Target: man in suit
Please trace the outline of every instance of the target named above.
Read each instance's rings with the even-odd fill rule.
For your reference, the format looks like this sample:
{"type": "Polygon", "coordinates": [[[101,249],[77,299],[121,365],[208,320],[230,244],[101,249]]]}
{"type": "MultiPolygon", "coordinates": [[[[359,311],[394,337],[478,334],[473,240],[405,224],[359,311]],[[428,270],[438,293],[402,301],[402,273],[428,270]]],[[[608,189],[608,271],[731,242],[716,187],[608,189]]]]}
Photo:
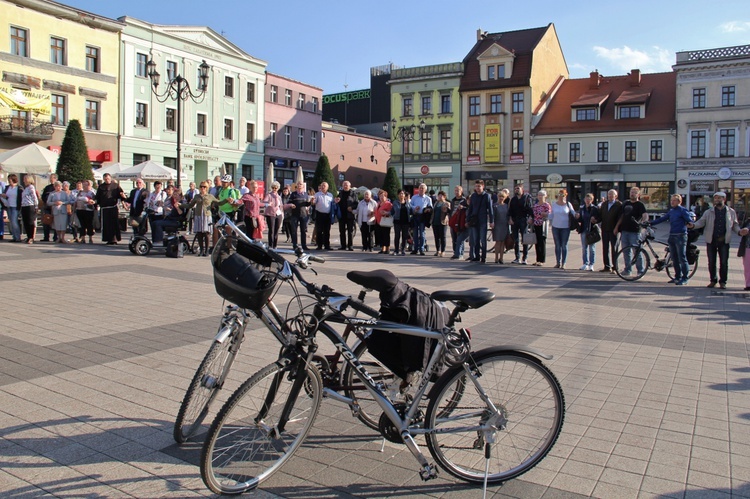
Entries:
{"type": "Polygon", "coordinates": [[[149,192],[145,186],[145,182],[139,178],[135,181],[136,187],[132,189],[128,197],[125,202],[129,208],[129,215],[132,220],[139,220],[139,226],[133,226],[132,229],[135,235],[141,230],[145,233],[147,227],[140,227],[140,224],[147,224],[147,217],[143,217],[143,220],[140,220],[148,199],[149,197],[149,192]]]}
{"type": "Polygon", "coordinates": [[[622,203],[617,199],[618,193],[616,190],[612,189],[607,192],[607,199],[601,203],[599,210],[601,221],[602,239],[604,268],[599,271],[614,273],[614,269],[613,264],[615,259],[617,236],[614,231],[622,213],[622,203]]]}

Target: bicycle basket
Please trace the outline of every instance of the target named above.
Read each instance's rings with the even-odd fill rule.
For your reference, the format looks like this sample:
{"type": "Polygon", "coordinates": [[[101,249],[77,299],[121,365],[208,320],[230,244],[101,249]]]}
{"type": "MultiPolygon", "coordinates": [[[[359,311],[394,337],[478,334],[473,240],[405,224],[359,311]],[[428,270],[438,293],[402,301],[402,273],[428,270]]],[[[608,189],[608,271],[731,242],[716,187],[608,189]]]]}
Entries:
{"type": "Polygon", "coordinates": [[[276,273],[270,267],[273,262],[272,258],[264,248],[258,245],[247,244],[235,237],[225,236],[220,239],[213,251],[211,257],[216,292],[224,299],[241,307],[255,311],[260,310],[267,302],[274,291],[277,281],[276,273]]]}

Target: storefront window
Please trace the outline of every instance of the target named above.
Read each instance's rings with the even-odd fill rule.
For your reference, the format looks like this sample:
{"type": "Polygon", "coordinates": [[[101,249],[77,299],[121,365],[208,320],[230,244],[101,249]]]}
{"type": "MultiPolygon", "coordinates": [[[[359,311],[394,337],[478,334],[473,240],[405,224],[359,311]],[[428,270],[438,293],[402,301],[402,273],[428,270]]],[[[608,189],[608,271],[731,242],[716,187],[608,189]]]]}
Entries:
{"type": "Polygon", "coordinates": [[[750,185],[746,186],[745,181],[737,181],[736,184],[735,189],[731,198],[731,205],[737,213],[738,220],[742,225],[744,223],[750,213],[750,185]],[[744,186],[739,188],[738,185],[744,186]]]}
{"type": "Polygon", "coordinates": [[[644,203],[647,209],[651,213],[663,213],[669,210],[669,182],[642,182],[638,183],[626,183],[626,196],[629,196],[630,187],[637,186],[640,188],[641,192],[640,200],[644,203]]]}

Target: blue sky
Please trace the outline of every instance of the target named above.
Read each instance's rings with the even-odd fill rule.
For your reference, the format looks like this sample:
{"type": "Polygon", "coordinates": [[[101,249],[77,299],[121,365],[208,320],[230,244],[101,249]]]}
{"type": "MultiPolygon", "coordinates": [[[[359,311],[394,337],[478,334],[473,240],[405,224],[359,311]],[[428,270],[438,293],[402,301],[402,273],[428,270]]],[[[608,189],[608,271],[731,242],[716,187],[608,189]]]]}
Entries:
{"type": "Polygon", "coordinates": [[[554,22],[571,77],[584,77],[595,68],[605,75],[625,74],[634,67],[646,72],[670,71],[677,51],[750,44],[750,11],[747,0],[728,0],[709,2],[693,0],[669,1],[662,0],[618,2],[529,0],[521,2],[479,0],[455,1],[440,0],[424,1],[382,0],[375,2],[320,0],[316,2],[293,0],[262,1],[128,0],[57,0],[63,3],[114,19],[124,15],[159,24],[207,25],[253,56],[267,61],[269,71],[320,87],[327,93],[369,88],[369,67],[392,63],[406,67],[461,61],[476,41],[476,29],[497,32],[543,26],[554,22]]]}

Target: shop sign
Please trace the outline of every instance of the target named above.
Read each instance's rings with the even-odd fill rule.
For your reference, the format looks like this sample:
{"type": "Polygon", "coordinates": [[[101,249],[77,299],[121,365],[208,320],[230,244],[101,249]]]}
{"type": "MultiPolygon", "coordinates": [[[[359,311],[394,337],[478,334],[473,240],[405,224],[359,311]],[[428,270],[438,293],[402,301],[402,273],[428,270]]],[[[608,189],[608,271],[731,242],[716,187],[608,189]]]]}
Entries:
{"type": "Polygon", "coordinates": [[[210,149],[193,148],[191,149],[186,149],[182,156],[184,160],[185,159],[201,160],[212,161],[219,161],[219,157],[215,155],[212,155],[210,149]]]}
{"type": "Polygon", "coordinates": [[[371,96],[371,92],[368,88],[367,90],[361,90],[341,93],[325,95],[323,97],[323,104],[331,104],[340,102],[347,103],[354,100],[369,99],[371,96]]]}
{"type": "Polygon", "coordinates": [[[735,181],[734,186],[737,189],[750,189],[750,180],[738,180],[740,181],[735,181]]]}
{"type": "Polygon", "coordinates": [[[501,155],[501,133],[500,124],[486,124],[484,132],[484,149],[485,161],[489,163],[499,163],[501,155]]]}
{"type": "Polygon", "coordinates": [[[481,159],[479,155],[468,155],[467,158],[466,164],[469,165],[477,165],[481,164],[481,159]]]}
{"type": "Polygon", "coordinates": [[[424,175],[429,175],[430,171],[429,166],[427,165],[422,165],[420,169],[421,174],[424,175]]]}
{"type": "Polygon", "coordinates": [[[553,184],[558,184],[562,182],[563,178],[559,173],[552,173],[548,175],[547,175],[546,179],[548,183],[553,184]]]}
{"type": "Polygon", "coordinates": [[[511,154],[509,159],[509,163],[513,164],[517,164],[525,162],[524,161],[524,154],[511,154]]]}
{"type": "Polygon", "coordinates": [[[714,181],[692,181],[690,185],[691,191],[714,191],[714,181]]]}

